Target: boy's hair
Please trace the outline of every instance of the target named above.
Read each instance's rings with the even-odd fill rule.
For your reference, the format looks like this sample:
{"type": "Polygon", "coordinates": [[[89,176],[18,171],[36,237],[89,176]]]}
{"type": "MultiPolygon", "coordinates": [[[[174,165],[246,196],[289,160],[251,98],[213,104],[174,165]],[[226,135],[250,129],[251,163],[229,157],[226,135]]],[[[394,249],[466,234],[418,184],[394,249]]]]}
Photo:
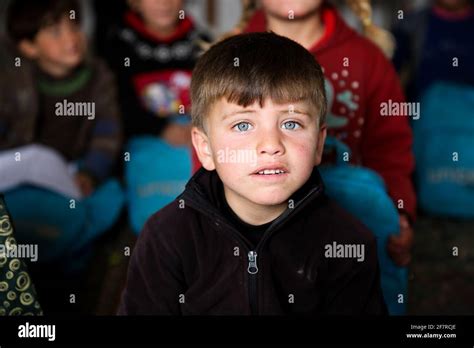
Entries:
{"type": "Polygon", "coordinates": [[[19,43],[22,39],[33,40],[40,30],[56,23],[65,15],[69,16],[72,9],[74,12],[75,19],[80,24],[80,6],[76,0],[12,0],[7,13],[7,32],[12,42],[19,43]]]}
{"type": "Polygon", "coordinates": [[[191,85],[191,93],[192,117],[193,125],[205,131],[204,119],[213,103],[224,97],[229,101],[245,107],[250,105],[257,101],[262,107],[265,99],[269,98],[277,103],[288,103],[302,101],[308,101],[319,114],[319,124],[324,124],[327,105],[324,84],[324,76],[321,68],[312,54],[299,44],[285,37],[272,33],[250,33],[230,37],[212,46],[198,61],[193,71],[191,85]]]}

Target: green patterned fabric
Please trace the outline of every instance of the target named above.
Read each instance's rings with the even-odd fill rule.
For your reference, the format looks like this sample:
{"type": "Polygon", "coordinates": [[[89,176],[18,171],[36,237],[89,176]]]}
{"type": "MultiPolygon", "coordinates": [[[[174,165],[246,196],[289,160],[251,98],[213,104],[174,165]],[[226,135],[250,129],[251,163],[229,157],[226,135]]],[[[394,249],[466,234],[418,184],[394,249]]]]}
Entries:
{"type": "Polygon", "coordinates": [[[35,289],[29,276],[25,262],[18,258],[9,256],[15,254],[11,251],[16,248],[16,241],[13,235],[13,227],[2,195],[0,195],[0,316],[13,315],[43,315],[42,310],[38,301],[35,289]]]}

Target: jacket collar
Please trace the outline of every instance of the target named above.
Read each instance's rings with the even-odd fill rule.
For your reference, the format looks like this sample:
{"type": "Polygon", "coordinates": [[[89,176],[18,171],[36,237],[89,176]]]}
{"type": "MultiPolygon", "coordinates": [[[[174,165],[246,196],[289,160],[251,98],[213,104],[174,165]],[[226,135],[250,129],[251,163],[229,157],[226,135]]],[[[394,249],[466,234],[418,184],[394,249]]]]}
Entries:
{"type": "MultiPolygon", "coordinates": [[[[313,53],[318,53],[327,48],[331,48],[343,42],[352,38],[356,33],[353,29],[347,26],[335,7],[326,2],[322,5],[321,14],[321,18],[325,27],[324,35],[307,50],[313,53]]],[[[267,31],[267,25],[265,15],[262,10],[257,10],[251,18],[248,24],[244,30],[245,33],[254,32],[262,32],[267,31]]]]}
{"type": "Polygon", "coordinates": [[[38,78],[38,87],[40,91],[46,95],[53,96],[66,96],[75,93],[81,89],[91,80],[93,73],[91,69],[87,64],[83,63],[75,69],[67,76],[63,78],[55,78],[50,76],[36,67],[38,78]]]}
{"type": "Polygon", "coordinates": [[[159,36],[151,31],[147,28],[142,20],[136,13],[132,11],[128,11],[125,15],[124,19],[127,26],[131,27],[133,29],[141,35],[146,38],[157,43],[171,43],[184,37],[189,33],[194,26],[193,22],[189,17],[185,17],[183,20],[179,20],[178,24],[174,32],[167,36],[159,36]]]}
{"type": "MultiPolygon", "coordinates": [[[[184,191],[178,198],[184,200],[188,206],[217,221],[221,221],[228,224],[222,212],[222,196],[220,193],[223,184],[216,171],[208,171],[201,167],[188,182],[184,191]]],[[[307,206],[317,198],[321,197],[324,191],[324,185],[317,167],[314,167],[310,177],[305,184],[290,197],[293,201],[292,208],[288,208],[270,225],[269,230],[273,230],[280,227],[294,216],[296,212],[307,206]]]]}

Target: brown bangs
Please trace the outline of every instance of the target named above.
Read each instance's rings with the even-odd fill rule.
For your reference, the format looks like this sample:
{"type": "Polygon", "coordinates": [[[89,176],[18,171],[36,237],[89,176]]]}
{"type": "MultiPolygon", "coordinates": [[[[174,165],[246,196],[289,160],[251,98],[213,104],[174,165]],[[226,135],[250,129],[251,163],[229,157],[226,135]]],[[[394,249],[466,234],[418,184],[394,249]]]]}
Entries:
{"type": "Polygon", "coordinates": [[[324,77],[321,68],[312,55],[300,45],[290,39],[271,33],[253,33],[231,37],[211,47],[200,59],[194,70],[191,85],[192,116],[194,125],[203,129],[203,121],[211,105],[222,98],[245,107],[257,102],[262,106],[265,99],[269,98],[277,103],[287,103],[301,101],[308,101],[317,111],[320,124],[324,123],[324,118],[326,111],[326,99],[324,89],[324,77]]]}

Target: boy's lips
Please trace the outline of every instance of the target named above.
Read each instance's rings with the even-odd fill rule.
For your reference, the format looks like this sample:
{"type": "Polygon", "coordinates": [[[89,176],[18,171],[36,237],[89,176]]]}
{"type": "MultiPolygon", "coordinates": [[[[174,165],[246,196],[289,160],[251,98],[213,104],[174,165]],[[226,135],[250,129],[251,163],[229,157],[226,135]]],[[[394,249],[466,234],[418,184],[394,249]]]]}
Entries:
{"type": "Polygon", "coordinates": [[[288,171],[287,167],[281,164],[273,163],[274,164],[270,164],[261,166],[250,175],[255,176],[285,176],[287,175],[289,171],[288,171]]]}

